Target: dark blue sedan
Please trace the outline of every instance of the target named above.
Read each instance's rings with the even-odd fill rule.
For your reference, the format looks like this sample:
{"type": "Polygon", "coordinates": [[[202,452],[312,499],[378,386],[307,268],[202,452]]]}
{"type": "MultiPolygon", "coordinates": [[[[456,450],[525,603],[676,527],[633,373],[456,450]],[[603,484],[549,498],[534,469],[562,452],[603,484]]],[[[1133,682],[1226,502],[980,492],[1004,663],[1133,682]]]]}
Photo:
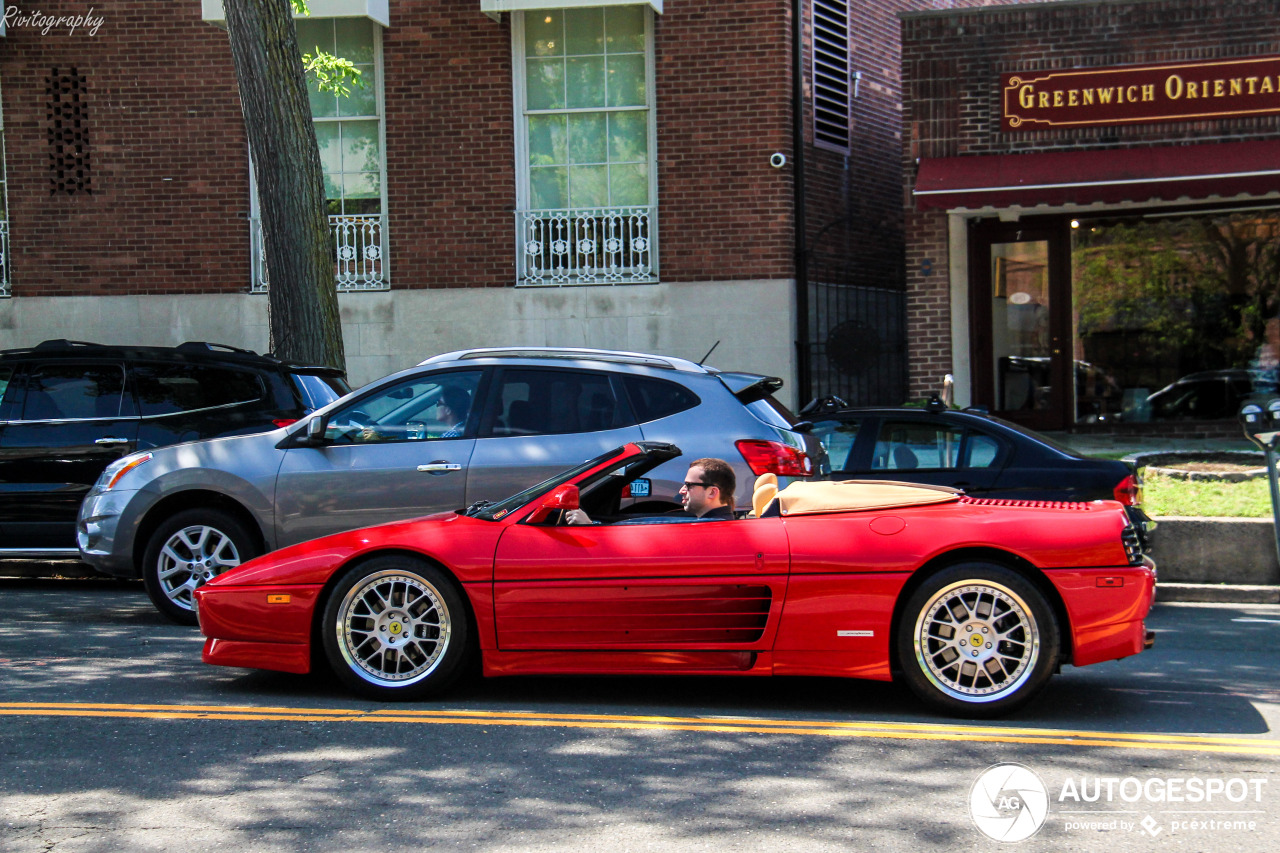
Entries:
{"type": "Polygon", "coordinates": [[[922,408],[843,408],[827,399],[810,404],[800,415],[813,423],[812,434],[822,442],[830,458],[830,479],[880,479],[950,486],[977,497],[992,498],[1067,501],[1116,500],[1137,511],[1130,514],[1140,517],[1141,481],[1137,470],[1128,462],[1086,457],[1035,432],[978,411],[950,409],[936,402],[922,408]]]}

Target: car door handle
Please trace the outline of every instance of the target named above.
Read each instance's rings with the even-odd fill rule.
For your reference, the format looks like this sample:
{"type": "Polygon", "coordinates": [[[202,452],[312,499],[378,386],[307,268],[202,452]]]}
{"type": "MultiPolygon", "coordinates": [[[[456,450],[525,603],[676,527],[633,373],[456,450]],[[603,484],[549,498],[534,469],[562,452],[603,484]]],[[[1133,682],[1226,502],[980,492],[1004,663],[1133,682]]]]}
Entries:
{"type": "Polygon", "coordinates": [[[129,443],[129,439],[125,438],[110,437],[108,436],[95,440],[95,445],[106,446],[111,446],[129,443]]]}
{"type": "Polygon", "coordinates": [[[459,463],[452,463],[441,460],[437,460],[427,464],[417,465],[417,471],[421,472],[439,474],[455,471],[460,471],[463,466],[459,463]]]}

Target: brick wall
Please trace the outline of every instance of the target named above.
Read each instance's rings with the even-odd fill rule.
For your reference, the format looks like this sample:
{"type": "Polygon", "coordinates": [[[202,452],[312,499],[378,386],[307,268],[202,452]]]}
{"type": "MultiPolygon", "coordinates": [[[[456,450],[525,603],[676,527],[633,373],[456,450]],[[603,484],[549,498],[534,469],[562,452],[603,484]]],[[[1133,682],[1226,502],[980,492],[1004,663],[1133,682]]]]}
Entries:
{"type": "Polygon", "coordinates": [[[509,15],[499,24],[479,12],[479,4],[461,0],[407,3],[402,0],[391,4],[391,26],[383,32],[390,251],[393,288],[505,287],[515,283],[514,236],[515,183],[513,143],[514,124],[509,15]]]}
{"type": "MultiPolygon", "coordinates": [[[[225,31],[203,22],[197,1],[103,0],[92,7],[104,20],[95,35],[12,27],[0,46],[12,252],[11,275],[14,296],[87,295],[244,291],[249,283],[249,195],[247,149],[225,31]],[[50,194],[46,79],[56,67],[84,74],[92,169],[92,193],[50,194]]],[[[771,168],[768,157],[777,150],[791,155],[789,37],[789,0],[681,0],[656,20],[660,272],[670,282],[789,277],[792,273],[792,172],[771,168]]],[[[476,0],[394,1],[383,38],[390,259],[394,288],[508,287],[514,282],[515,171],[510,16],[497,23],[480,13],[476,0]]],[[[49,16],[86,13],[91,4],[74,0],[49,0],[39,10],[49,16]]]]}
{"type": "Polygon", "coordinates": [[[791,141],[790,4],[787,0],[683,0],[667,4],[657,23],[657,89],[661,274],[664,282],[777,278],[793,276],[793,189],[791,168],[773,169],[768,158],[779,150],[794,161],[791,141]]]}
{"type": "MultiPolygon", "coordinates": [[[[845,284],[900,289],[903,285],[903,233],[902,170],[897,155],[902,145],[901,12],[991,5],[995,0],[880,0],[873,2],[849,2],[853,71],[862,74],[852,109],[850,157],[814,148],[809,171],[809,247],[819,262],[832,263],[839,257],[846,266],[845,284]]],[[[812,138],[812,115],[806,115],[806,134],[812,138]]],[[[812,95],[806,91],[806,109],[811,112],[812,95]]],[[[812,60],[806,55],[806,69],[812,60]]]]}
{"type": "Polygon", "coordinates": [[[200,3],[112,0],[106,3],[52,2],[37,6],[46,16],[92,13],[105,19],[92,36],[86,26],[74,32],[10,25],[0,44],[0,63],[11,240],[10,272],[14,296],[105,295],[244,290],[248,280],[248,197],[246,146],[225,32],[200,22],[200,3]],[[64,75],[74,68],[85,80],[91,192],[51,192],[47,81],[55,70],[64,75]]]}
{"type": "Polygon", "coordinates": [[[1271,55],[1280,52],[1280,17],[1274,0],[1083,0],[906,17],[903,27],[904,146],[908,301],[911,397],[922,396],[935,389],[941,375],[952,370],[949,327],[950,282],[947,275],[946,214],[941,211],[916,212],[909,199],[916,158],[1078,149],[1099,149],[1280,138],[1280,117],[1273,116],[1158,124],[1002,133],[999,126],[999,75],[1004,72],[1089,67],[1271,55]],[[944,336],[944,346],[925,345],[940,333],[944,336]]]}

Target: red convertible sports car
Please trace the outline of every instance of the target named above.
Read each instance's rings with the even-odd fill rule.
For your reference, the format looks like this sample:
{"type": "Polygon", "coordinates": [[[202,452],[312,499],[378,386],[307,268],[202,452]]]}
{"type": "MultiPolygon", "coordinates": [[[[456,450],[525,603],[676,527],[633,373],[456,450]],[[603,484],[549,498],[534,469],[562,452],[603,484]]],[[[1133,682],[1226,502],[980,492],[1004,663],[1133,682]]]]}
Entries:
{"type": "Polygon", "coordinates": [[[948,488],[862,481],[757,484],[757,517],[717,520],[619,513],[623,496],[643,489],[645,471],[681,453],[672,445],[635,442],[608,453],[499,503],[479,503],[463,510],[333,535],[277,551],[224,573],[195,592],[206,663],[303,673],[325,660],[347,686],[374,698],[405,699],[437,694],[477,660],[485,675],[571,674],[821,675],[904,681],[920,698],[948,713],[980,718],[1005,713],[1033,698],[1063,662],[1080,666],[1137,654],[1153,642],[1143,623],[1153,599],[1156,572],[1119,502],[1066,503],[973,499],[948,488]],[[560,524],[564,512],[581,506],[596,522],[585,527],[560,524]]]}

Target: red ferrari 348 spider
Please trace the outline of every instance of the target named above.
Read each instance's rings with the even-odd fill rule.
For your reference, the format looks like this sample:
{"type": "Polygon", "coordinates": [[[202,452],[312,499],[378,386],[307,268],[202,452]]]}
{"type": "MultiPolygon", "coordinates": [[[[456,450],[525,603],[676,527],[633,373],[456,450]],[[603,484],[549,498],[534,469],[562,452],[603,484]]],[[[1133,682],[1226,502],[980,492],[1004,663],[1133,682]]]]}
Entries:
{"type": "Polygon", "coordinates": [[[1033,698],[1063,662],[1080,666],[1137,654],[1153,642],[1143,623],[1153,599],[1156,573],[1120,503],[1065,503],[970,499],[951,489],[878,482],[796,482],[772,496],[766,482],[756,495],[759,518],[708,520],[679,516],[638,517],[622,511],[631,492],[642,492],[645,471],[681,453],[672,444],[636,443],[619,448],[501,502],[333,535],[265,555],[218,577],[195,592],[206,663],[302,673],[324,660],[351,689],[383,699],[417,698],[440,692],[478,658],[485,675],[580,674],[822,675],[887,680],[898,676],[925,701],[948,713],[977,717],[1006,713],[1033,698]],[[565,526],[559,517],[580,505],[597,523],[565,526]]]}

